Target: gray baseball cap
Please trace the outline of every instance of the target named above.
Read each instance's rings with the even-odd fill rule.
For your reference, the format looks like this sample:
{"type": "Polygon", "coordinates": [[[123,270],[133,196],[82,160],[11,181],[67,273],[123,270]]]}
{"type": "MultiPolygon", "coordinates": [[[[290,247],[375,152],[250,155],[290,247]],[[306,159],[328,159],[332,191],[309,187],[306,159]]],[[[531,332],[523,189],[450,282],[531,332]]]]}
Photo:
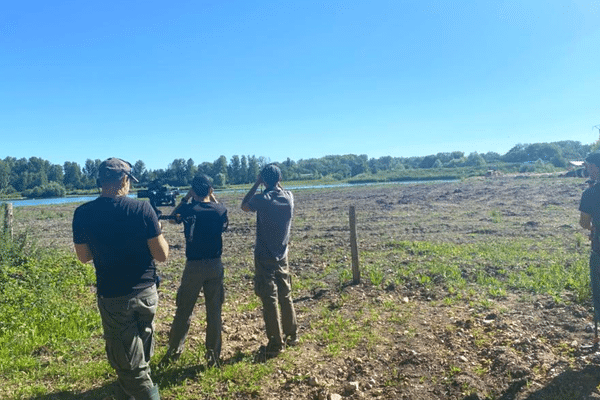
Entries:
{"type": "Polygon", "coordinates": [[[131,180],[137,183],[140,181],[132,175],[132,165],[128,162],[118,158],[112,157],[102,162],[99,167],[98,172],[98,179],[102,182],[121,179],[123,175],[127,175],[131,180]]]}

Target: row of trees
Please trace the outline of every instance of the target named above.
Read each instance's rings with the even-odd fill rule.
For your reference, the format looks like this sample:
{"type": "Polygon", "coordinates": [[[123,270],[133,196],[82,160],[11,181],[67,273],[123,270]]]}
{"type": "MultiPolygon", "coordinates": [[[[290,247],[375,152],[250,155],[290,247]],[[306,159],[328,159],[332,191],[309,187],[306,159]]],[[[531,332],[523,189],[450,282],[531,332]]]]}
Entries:
{"type": "MultiPolygon", "coordinates": [[[[460,151],[441,153],[420,157],[396,157],[388,156],[377,158],[370,158],[366,155],[336,155],[294,161],[289,158],[279,164],[286,181],[319,179],[325,177],[341,180],[361,175],[409,169],[431,169],[464,167],[495,168],[504,163],[523,163],[534,162],[551,165],[559,168],[566,167],[569,160],[581,160],[590,152],[596,150],[600,144],[584,145],[575,141],[562,141],[552,143],[518,144],[504,155],[493,152],[479,154],[474,152],[467,155],[460,151]]],[[[29,197],[61,196],[67,192],[92,189],[96,187],[96,178],[101,159],[87,159],[83,167],[75,162],[66,162],[62,165],[56,165],[37,157],[16,159],[12,156],[0,161],[0,196],[18,192],[29,197]]],[[[174,186],[188,186],[196,174],[202,173],[211,177],[218,188],[228,185],[253,183],[262,167],[271,161],[264,157],[234,155],[229,160],[223,155],[213,162],[204,162],[197,164],[191,159],[176,159],[164,169],[149,170],[141,159],[134,163],[133,174],[140,179],[140,186],[146,186],[152,182],[174,186]]]]}

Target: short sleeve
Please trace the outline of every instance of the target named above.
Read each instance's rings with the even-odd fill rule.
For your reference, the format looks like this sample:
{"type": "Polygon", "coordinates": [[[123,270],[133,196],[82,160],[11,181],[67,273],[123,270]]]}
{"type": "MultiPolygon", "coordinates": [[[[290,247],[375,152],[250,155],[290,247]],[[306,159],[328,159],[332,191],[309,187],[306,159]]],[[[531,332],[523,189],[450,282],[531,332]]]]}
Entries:
{"type": "Polygon", "coordinates": [[[263,198],[263,194],[255,194],[248,202],[247,204],[252,211],[257,211],[259,210],[262,203],[263,198]]]}
{"type": "Polygon", "coordinates": [[[80,209],[76,209],[73,219],[72,223],[73,241],[76,244],[88,244],[88,236],[84,228],[82,223],[83,219],[81,217],[81,213],[80,209]]]}
{"type": "Polygon", "coordinates": [[[144,217],[146,221],[147,231],[147,239],[151,239],[157,237],[162,233],[157,215],[151,206],[148,202],[144,202],[144,217]]]}
{"type": "Polygon", "coordinates": [[[592,190],[590,190],[594,188],[589,188],[587,191],[586,189],[582,195],[582,196],[579,207],[579,211],[583,212],[587,214],[592,215],[594,210],[594,205],[592,201],[592,190]]]}
{"type": "Polygon", "coordinates": [[[228,216],[226,208],[223,212],[222,217],[222,231],[224,232],[227,230],[228,226],[228,216]]]}

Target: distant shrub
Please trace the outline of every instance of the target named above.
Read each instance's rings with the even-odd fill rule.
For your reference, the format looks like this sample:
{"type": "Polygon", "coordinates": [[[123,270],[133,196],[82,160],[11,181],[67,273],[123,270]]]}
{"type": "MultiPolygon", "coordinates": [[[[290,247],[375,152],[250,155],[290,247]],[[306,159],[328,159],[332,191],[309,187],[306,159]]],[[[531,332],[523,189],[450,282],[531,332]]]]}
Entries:
{"type": "Polygon", "coordinates": [[[1,190],[0,189],[0,194],[4,195],[8,195],[13,194],[17,192],[15,188],[13,186],[9,185],[8,186],[1,190]]]}
{"type": "Polygon", "coordinates": [[[530,164],[524,164],[519,168],[519,172],[522,173],[531,173],[535,172],[536,168],[534,164],[530,164]]]}
{"type": "Polygon", "coordinates": [[[63,197],[66,193],[66,189],[60,184],[56,182],[49,182],[49,183],[27,190],[22,193],[24,197],[31,198],[38,198],[59,197],[63,197]]]}

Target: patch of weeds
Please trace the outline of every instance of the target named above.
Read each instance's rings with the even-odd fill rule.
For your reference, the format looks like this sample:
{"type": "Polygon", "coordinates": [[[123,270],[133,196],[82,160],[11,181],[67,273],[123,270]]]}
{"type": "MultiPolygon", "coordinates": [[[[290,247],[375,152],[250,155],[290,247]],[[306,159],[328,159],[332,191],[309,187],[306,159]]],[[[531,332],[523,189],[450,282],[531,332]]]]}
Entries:
{"type": "Polygon", "coordinates": [[[502,216],[500,211],[496,209],[492,210],[491,210],[490,214],[492,222],[495,223],[501,223],[502,221],[502,216]]]}
{"type": "Polygon", "coordinates": [[[497,298],[505,298],[507,295],[506,289],[504,287],[496,286],[494,287],[489,287],[487,291],[487,292],[490,297],[497,298]]]}
{"type": "Polygon", "coordinates": [[[431,286],[432,280],[430,276],[422,274],[424,275],[418,275],[418,282],[422,285],[427,286],[431,286]]]}
{"type": "Polygon", "coordinates": [[[568,344],[566,343],[559,343],[555,348],[557,352],[563,355],[568,356],[573,356],[575,352],[575,349],[568,344]]]}
{"type": "Polygon", "coordinates": [[[452,306],[456,304],[458,299],[457,298],[456,296],[446,296],[443,300],[443,304],[446,306],[452,306]]]}
{"type": "Polygon", "coordinates": [[[256,310],[262,306],[260,299],[256,296],[250,296],[250,297],[241,301],[237,301],[232,305],[225,303],[224,308],[225,312],[227,310],[232,309],[238,313],[248,312],[256,310]]]}
{"type": "Polygon", "coordinates": [[[444,331],[447,333],[452,333],[456,331],[457,329],[458,328],[454,325],[452,324],[448,324],[444,326],[444,331]]]}
{"type": "Polygon", "coordinates": [[[322,312],[322,318],[310,326],[317,332],[315,334],[318,341],[326,345],[327,352],[332,356],[338,355],[343,351],[347,351],[356,348],[358,344],[362,342],[366,345],[372,342],[375,338],[373,330],[370,328],[370,324],[367,320],[367,324],[358,314],[353,319],[336,312],[322,312]]]}
{"type": "Polygon", "coordinates": [[[489,310],[493,308],[494,304],[490,299],[483,299],[479,301],[479,303],[480,307],[484,310],[489,310]]]}
{"type": "Polygon", "coordinates": [[[246,360],[231,365],[227,365],[222,368],[212,368],[207,370],[202,376],[200,386],[204,389],[203,392],[209,393],[213,388],[218,387],[219,381],[227,387],[228,398],[234,399],[240,397],[240,395],[255,395],[260,392],[262,386],[262,380],[273,373],[273,363],[261,363],[257,364],[246,360]]]}
{"type": "Polygon", "coordinates": [[[368,271],[369,281],[370,279],[371,284],[375,286],[379,286],[383,283],[384,279],[384,274],[380,269],[374,268],[370,268],[368,271]]]}
{"type": "Polygon", "coordinates": [[[387,318],[387,321],[399,325],[405,325],[408,321],[410,317],[410,313],[403,313],[399,312],[399,313],[394,314],[387,318]]]}
{"type": "Polygon", "coordinates": [[[491,341],[490,337],[484,333],[481,329],[473,329],[471,333],[473,337],[473,341],[476,346],[479,347],[483,347],[489,344],[491,341]]]}
{"type": "Polygon", "coordinates": [[[448,370],[447,373],[447,377],[450,379],[454,378],[456,375],[460,374],[462,370],[461,368],[457,366],[451,365],[448,370]]]}
{"type": "Polygon", "coordinates": [[[343,268],[339,273],[339,283],[340,287],[341,287],[350,282],[353,280],[353,273],[347,268],[343,268]]]}

